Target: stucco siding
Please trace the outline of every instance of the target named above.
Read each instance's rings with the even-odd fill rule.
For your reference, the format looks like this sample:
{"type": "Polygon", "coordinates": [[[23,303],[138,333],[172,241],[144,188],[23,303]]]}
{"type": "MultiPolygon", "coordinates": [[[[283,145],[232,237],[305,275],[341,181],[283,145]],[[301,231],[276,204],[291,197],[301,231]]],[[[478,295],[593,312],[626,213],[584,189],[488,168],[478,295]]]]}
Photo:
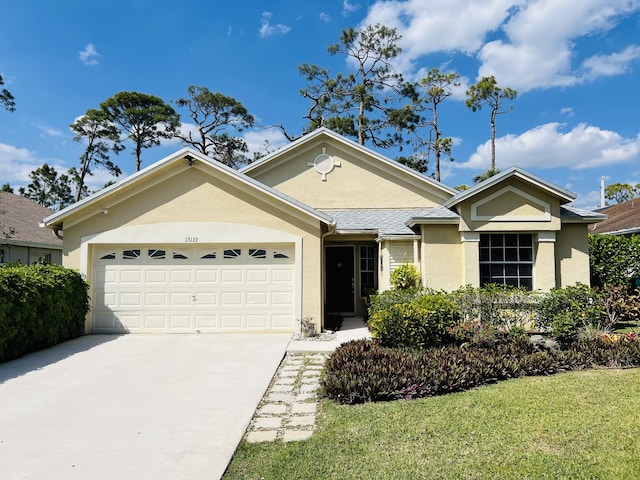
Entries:
{"type": "Polygon", "coordinates": [[[358,156],[325,142],[319,142],[310,148],[303,151],[290,152],[290,156],[268,170],[259,170],[248,172],[253,178],[311,206],[320,209],[353,208],[406,208],[435,207],[450,196],[438,191],[433,187],[405,172],[386,167],[363,156],[358,156]],[[327,155],[331,156],[335,165],[331,172],[326,174],[325,181],[313,165],[314,159],[323,152],[323,147],[327,155]]]}
{"type": "Polygon", "coordinates": [[[302,297],[301,317],[310,317],[320,326],[323,314],[322,308],[321,267],[318,261],[321,256],[321,239],[322,231],[319,220],[315,222],[301,216],[291,207],[280,205],[263,195],[248,191],[239,185],[208,174],[196,168],[188,168],[147,188],[143,188],[135,197],[121,198],[117,195],[104,201],[106,215],[99,209],[91,216],[64,228],[64,265],[84,272],[88,279],[92,278],[91,259],[91,237],[109,232],[127,231],[127,241],[132,242],[139,236],[140,243],[167,243],[196,242],[200,244],[211,244],[226,241],[265,241],[264,235],[243,236],[242,232],[248,229],[258,228],[268,232],[281,232],[289,236],[282,237],[299,239],[302,268],[301,281],[302,297]],[[145,226],[165,226],[154,229],[153,235],[143,233],[151,231],[145,226]]]}
{"type": "Polygon", "coordinates": [[[556,245],[556,271],[558,287],[564,287],[580,283],[590,285],[589,251],[587,225],[583,224],[564,224],[561,232],[558,231],[556,245]]]}
{"type": "Polygon", "coordinates": [[[423,225],[422,230],[422,253],[421,264],[424,287],[452,291],[463,285],[462,269],[463,265],[462,252],[462,246],[457,226],[451,225],[423,225]]]}

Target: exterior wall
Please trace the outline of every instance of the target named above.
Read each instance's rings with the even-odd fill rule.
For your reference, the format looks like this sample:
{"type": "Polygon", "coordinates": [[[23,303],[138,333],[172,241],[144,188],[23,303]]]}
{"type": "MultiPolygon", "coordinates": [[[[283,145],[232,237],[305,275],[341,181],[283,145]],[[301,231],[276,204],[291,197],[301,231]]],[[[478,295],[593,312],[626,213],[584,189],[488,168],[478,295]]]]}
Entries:
{"type": "Polygon", "coordinates": [[[467,200],[457,207],[461,218],[460,231],[490,232],[531,231],[555,231],[560,230],[560,203],[558,199],[518,179],[512,179],[510,183],[504,182],[489,189],[485,192],[467,200]],[[475,215],[494,216],[492,220],[474,218],[473,206],[477,207],[475,215]],[[550,211],[545,219],[543,215],[545,206],[550,211]],[[513,190],[507,190],[502,193],[506,186],[513,190]],[[499,196],[490,198],[495,195],[499,196]]]}
{"type": "Polygon", "coordinates": [[[50,263],[55,264],[62,264],[62,249],[53,249],[31,246],[7,244],[0,244],[0,251],[5,252],[0,259],[0,263],[19,262],[25,265],[30,265],[36,262],[41,258],[45,259],[50,255],[50,263]]]}
{"type": "Polygon", "coordinates": [[[379,291],[387,290],[391,288],[391,284],[390,280],[391,272],[400,265],[406,263],[411,263],[415,264],[417,269],[420,270],[420,265],[416,245],[414,241],[404,241],[384,240],[380,242],[380,252],[381,258],[379,272],[379,291]]]}
{"type": "Polygon", "coordinates": [[[565,287],[579,283],[590,285],[589,247],[588,238],[587,225],[583,224],[564,224],[561,232],[558,232],[556,243],[556,265],[557,287],[565,287]]]}
{"type": "Polygon", "coordinates": [[[537,242],[534,235],[535,248],[534,287],[537,290],[548,291],[557,286],[556,273],[555,244],[556,242],[556,232],[539,232],[537,236],[537,242]]]}
{"type": "MultiPolygon", "coordinates": [[[[196,168],[188,168],[181,164],[180,171],[161,181],[155,178],[150,186],[143,178],[137,187],[138,193],[130,198],[122,198],[117,192],[110,198],[104,200],[108,214],[102,214],[102,207],[96,207],[93,215],[80,219],[71,218],[69,222],[65,221],[64,236],[64,265],[82,271],[88,279],[92,279],[91,256],[90,237],[108,232],[116,232],[120,229],[136,232],[145,232],[145,226],[162,226],[166,228],[155,228],[153,240],[140,233],[139,242],[144,243],[191,243],[194,237],[201,244],[224,242],[234,238],[248,240],[241,233],[247,229],[257,227],[299,239],[296,262],[301,262],[301,276],[298,287],[301,291],[301,317],[312,317],[319,330],[323,316],[322,287],[322,270],[318,259],[322,258],[321,223],[300,215],[292,208],[278,203],[221,175],[215,176],[196,168]]],[[[266,239],[257,237],[250,240],[260,242],[266,239]]]]}
{"type": "Polygon", "coordinates": [[[425,287],[450,291],[457,289],[464,284],[463,269],[464,262],[463,255],[463,247],[457,225],[422,225],[421,263],[422,282],[425,287]]]}
{"type": "Polygon", "coordinates": [[[288,153],[273,164],[247,172],[249,176],[314,208],[323,209],[352,208],[415,208],[436,206],[448,199],[451,195],[406,172],[394,169],[376,160],[334,144],[320,140],[288,153]],[[323,148],[327,155],[332,156],[335,166],[324,181],[313,165],[316,157],[323,153],[323,148]]]}

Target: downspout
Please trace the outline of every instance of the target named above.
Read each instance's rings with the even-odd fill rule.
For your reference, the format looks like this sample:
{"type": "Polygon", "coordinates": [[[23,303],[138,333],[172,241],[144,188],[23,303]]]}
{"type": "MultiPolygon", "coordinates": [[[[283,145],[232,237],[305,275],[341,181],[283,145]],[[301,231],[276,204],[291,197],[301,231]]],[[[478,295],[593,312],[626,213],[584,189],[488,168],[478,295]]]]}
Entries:
{"type": "Polygon", "coordinates": [[[62,232],[63,234],[63,229],[59,227],[53,227],[53,229],[52,231],[54,236],[61,240],[63,240],[63,235],[59,233],[62,232]]]}

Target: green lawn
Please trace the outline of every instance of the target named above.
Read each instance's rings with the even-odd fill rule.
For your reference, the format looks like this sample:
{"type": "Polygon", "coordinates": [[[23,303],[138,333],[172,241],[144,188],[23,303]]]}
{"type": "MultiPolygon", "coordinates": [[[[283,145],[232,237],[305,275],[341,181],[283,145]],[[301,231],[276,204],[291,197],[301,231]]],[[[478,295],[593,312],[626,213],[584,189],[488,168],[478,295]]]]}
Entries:
{"type": "Polygon", "coordinates": [[[319,428],[311,439],[301,442],[286,443],[241,444],[224,478],[231,479],[492,479],[508,478],[529,479],[640,479],[640,369],[623,370],[594,370],[567,373],[546,377],[530,377],[508,381],[466,392],[427,399],[351,406],[337,405],[325,400],[321,405],[318,418],[319,428]]]}

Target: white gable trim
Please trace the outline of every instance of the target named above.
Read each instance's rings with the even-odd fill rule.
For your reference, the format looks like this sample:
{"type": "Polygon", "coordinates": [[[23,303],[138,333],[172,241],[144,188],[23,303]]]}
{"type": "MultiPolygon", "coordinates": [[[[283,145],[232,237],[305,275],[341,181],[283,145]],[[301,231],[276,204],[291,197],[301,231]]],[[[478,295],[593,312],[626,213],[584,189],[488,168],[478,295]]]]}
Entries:
{"type": "Polygon", "coordinates": [[[507,186],[476,202],[471,205],[471,219],[474,221],[505,221],[510,222],[533,221],[551,221],[551,205],[513,186],[507,186]],[[538,215],[527,215],[523,216],[513,215],[504,215],[490,216],[478,214],[478,209],[488,203],[509,192],[513,193],[526,199],[532,203],[541,207],[544,209],[544,214],[538,215]]]}

